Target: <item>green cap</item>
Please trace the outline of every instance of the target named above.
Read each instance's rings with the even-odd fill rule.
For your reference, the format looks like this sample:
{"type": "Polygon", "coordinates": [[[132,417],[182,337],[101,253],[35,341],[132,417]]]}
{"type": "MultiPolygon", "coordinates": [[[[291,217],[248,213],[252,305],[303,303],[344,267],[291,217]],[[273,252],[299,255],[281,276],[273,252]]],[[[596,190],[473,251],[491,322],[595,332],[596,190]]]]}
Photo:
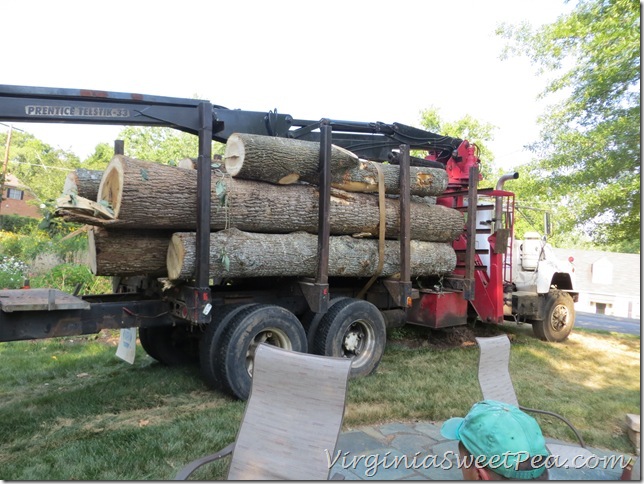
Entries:
{"type": "Polygon", "coordinates": [[[481,456],[478,463],[507,478],[534,479],[540,476],[546,469],[546,459],[549,455],[542,432],[536,420],[513,405],[491,400],[485,400],[474,404],[465,418],[453,418],[446,421],[441,428],[441,434],[446,438],[460,441],[475,458],[481,456]],[[519,463],[532,460],[534,468],[529,470],[519,470],[519,463]]]}

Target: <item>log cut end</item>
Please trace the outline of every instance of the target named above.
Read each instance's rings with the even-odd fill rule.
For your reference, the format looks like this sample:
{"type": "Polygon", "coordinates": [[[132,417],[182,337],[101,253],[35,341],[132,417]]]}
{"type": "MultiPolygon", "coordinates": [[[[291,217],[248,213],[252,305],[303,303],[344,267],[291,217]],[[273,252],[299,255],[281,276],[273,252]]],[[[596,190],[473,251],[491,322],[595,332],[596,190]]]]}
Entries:
{"type": "Polygon", "coordinates": [[[177,164],[178,169],[179,168],[188,169],[196,169],[196,160],[194,160],[190,158],[185,158],[180,160],[177,164]]]}
{"type": "Polygon", "coordinates": [[[300,178],[299,174],[293,173],[291,173],[278,180],[278,184],[286,185],[296,183],[300,178]]]}
{"type": "Polygon", "coordinates": [[[238,134],[234,133],[229,136],[229,137],[226,143],[226,147],[223,159],[227,173],[228,173],[232,176],[236,176],[240,171],[243,165],[245,156],[245,149],[243,141],[238,134]]]}
{"type": "Polygon", "coordinates": [[[92,274],[97,275],[97,254],[95,238],[95,228],[91,228],[93,229],[88,230],[88,254],[89,264],[92,274]]]}
{"type": "Polygon", "coordinates": [[[171,239],[170,243],[168,247],[166,262],[169,279],[173,280],[180,279],[185,257],[185,250],[183,242],[178,234],[174,234],[171,239]]]}
{"type": "Polygon", "coordinates": [[[64,183],[63,190],[63,195],[67,195],[72,193],[74,194],[78,194],[78,177],[76,172],[70,172],[67,176],[64,183]]]}
{"type": "Polygon", "coordinates": [[[124,181],[124,176],[123,157],[117,154],[111,161],[104,172],[99,186],[97,200],[99,202],[106,201],[114,212],[114,217],[118,218],[119,212],[121,207],[121,203],[124,181]]]}

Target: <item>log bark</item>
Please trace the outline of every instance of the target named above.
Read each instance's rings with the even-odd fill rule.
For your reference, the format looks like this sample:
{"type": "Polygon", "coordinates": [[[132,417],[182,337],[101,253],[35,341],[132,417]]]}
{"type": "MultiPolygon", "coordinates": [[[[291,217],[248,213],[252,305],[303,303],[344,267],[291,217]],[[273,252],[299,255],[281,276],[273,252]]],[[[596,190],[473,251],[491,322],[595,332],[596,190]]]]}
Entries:
{"type": "MultiPolygon", "coordinates": [[[[118,155],[110,163],[105,171],[98,199],[108,201],[117,219],[113,221],[93,221],[84,217],[83,223],[95,224],[107,228],[170,229],[176,231],[192,231],[196,229],[197,198],[196,193],[197,172],[133,159],[118,155]]],[[[212,175],[211,231],[235,227],[243,231],[269,233],[287,233],[301,231],[318,233],[318,187],[302,184],[280,186],[267,183],[212,175]],[[221,205],[222,192],[218,193],[221,188],[226,196],[226,206],[221,205]]],[[[332,190],[330,213],[331,234],[336,235],[352,235],[358,233],[378,234],[379,218],[378,196],[372,194],[350,193],[339,190],[332,190]]],[[[464,228],[463,215],[458,211],[442,206],[411,202],[411,239],[440,242],[451,241],[458,237],[464,228]]],[[[399,203],[397,199],[386,198],[386,234],[390,239],[399,236],[399,203]]]]}
{"type": "Polygon", "coordinates": [[[89,264],[93,274],[103,276],[124,276],[147,275],[155,277],[163,277],[167,276],[166,260],[168,248],[172,233],[133,231],[110,231],[94,226],[88,233],[89,257],[89,264]]]}
{"type": "MultiPolygon", "coordinates": [[[[332,187],[352,192],[364,192],[369,193],[378,191],[378,173],[374,162],[361,160],[359,166],[343,173],[339,172],[332,173],[332,187]]],[[[425,196],[434,196],[442,194],[448,186],[448,178],[446,170],[438,168],[410,166],[410,195],[425,196]]],[[[389,194],[400,194],[400,173],[399,166],[379,163],[378,165],[383,171],[385,192],[389,194]]]]}
{"type": "Polygon", "coordinates": [[[76,213],[83,214],[98,218],[112,220],[114,219],[114,214],[111,209],[96,202],[71,193],[60,197],[56,201],[56,210],[71,210],[76,213]]]}
{"type": "MultiPolygon", "coordinates": [[[[256,135],[234,133],[228,138],[224,160],[227,172],[234,177],[279,184],[289,184],[302,181],[318,185],[319,180],[319,143],[299,140],[256,135]]],[[[399,194],[399,166],[360,160],[354,154],[334,145],[331,160],[331,184],[336,188],[353,192],[378,192],[378,175],[376,165],[380,166],[383,172],[386,194],[399,194]]],[[[410,166],[410,190],[412,195],[433,196],[441,194],[447,188],[448,178],[445,170],[438,168],[410,166]]]]}
{"type": "MultiPolygon", "coordinates": [[[[234,133],[227,139],[224,161],[227,173],[236,177],[279,184],[290,184],[300,180],[308,181],[317,180],[320,157],[320,144],[315,142],[293,139],[238,133],[234,133]]],[[[333,146],[331,156],[331,171],[344,171],[359,166],[359,159],[356,155],[340,147],[333,146]]]]}
{"type": "Polygon", "coordinates": [[[63,195],[65,195],[73,193],[79,196],[93,201],[97,200],[98,189],[102,178],[103,171],[99,170],[91,170],[79,168],[67,175],[63,188],[63,195]]]}
{"type": "MultiPolygon", "coordinates": [[[[239,278],[262,277],[315,277],[317,265],[317,236],[303,232],[284,234],[267,234],[249,233],[234,229],[211,233],[210,248],[210,277],[239,278]]],[[[378,264],[378,241],[371,239],[358,239],[347,236],[330,237],[329,276],[346,277],[369,277],[375,274],[378,264]]],[[[443,274],[452,271],[456,264],[456,255],[450,244],[415,241],[411,241],[411,269],[412,277],[443,274]]],[[[190,279],[194,277],[196,237],[194,233],[174,233],[169,247],[167,261],[169,279],[190,279]]],[[[384,266],[381,275],[386,278],[399,274],[399,243],[395,241],[386,241],[384,266]]]]}

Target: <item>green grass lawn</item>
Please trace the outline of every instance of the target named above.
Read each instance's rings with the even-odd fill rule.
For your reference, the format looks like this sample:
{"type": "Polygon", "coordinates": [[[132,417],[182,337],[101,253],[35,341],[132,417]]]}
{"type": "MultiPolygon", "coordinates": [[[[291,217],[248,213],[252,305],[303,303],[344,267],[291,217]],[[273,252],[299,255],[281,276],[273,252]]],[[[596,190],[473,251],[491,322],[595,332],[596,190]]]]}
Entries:
{"type": "MultiPolygon", "coordinates": [[[[233,441],[244,409],[244,403],[205,388],[196,367],[163,367],[138,348],[134,366],[115,358],[115,345],[95,336],[0,344],[0,358],[3,368],[0,379],[0,480],[169,480],[186,462],[219,449],[233,441]]],[[[550,410],[568,417],[579,428],[588,445],[631,454],[635,451],[627,438],[623,422],[626,413],[640,414],[640,337],[577,330],[565,344],[544,343],[533,338],[529,327],[505,327],[513,342],[510,368],[521,405],[550,410]]],[[[423,329],[405,328],[392,334],[377,374],[350,382],[344,429],[391,421],[440,420],[465,413],[481,396],[476,377],[479,350],[466,337],[463,341],[423,329]]],[[[559,422],[537,416],[547,436],[573,441],[570,431],[559,422]]],[[[225,476],[225,463],[220,463],[198,478],[219,480],[225,476]]],[[[473,332],[488,335],[500,331],[496,328],[478,327],[473,332]]]]}

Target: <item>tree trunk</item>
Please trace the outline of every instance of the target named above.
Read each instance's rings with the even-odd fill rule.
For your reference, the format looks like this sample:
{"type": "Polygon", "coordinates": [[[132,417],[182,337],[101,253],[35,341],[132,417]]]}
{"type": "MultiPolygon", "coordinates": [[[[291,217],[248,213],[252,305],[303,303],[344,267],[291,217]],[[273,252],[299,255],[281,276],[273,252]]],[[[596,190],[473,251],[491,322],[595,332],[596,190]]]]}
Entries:
{"type": "MultiPolygon", "coordinates": [[[[382,169],[384,180],[385,192],[389,194],[400,194],[400,171],[398,165],[385,164],[361,160],[359,166],[344,172],[332,173],[332,187],[352,192],[378,192],[378,176],[376,164],[382,169]]],[[[425,196],[434,196],[442,194],[448,186],[448,178],[447,173],[444,169],[436,168],[410,166],[410,195],[425,196]]]]}
{"type": "Polygon", "coordinates": [[[100,184],[103,172],[99,170],[91,170],[80,168],[68,174],[64,183],[63,191],[63,195],[65,195],[73,193],[79,196],[93,201],[97,200],[98,189],[100,184]]]}
{"type": "MultiPolygon", "coordinates": [[[[227,139],[224,161],[227,172],[232,176],[247,179],[263,181],[279,184],[290,184],[300,180],[312,182],[317,182],[320,157],[320,143],[293,139],[238,133],[234,133],[227,139]]],[[[331,156],[331,171],[343,171],[358,166],[359,160],[356,155],[340,147],[333,146],[331,156]]]]}
{"type": "Polygon", "coordinates": [[[88,233],[89,257],[89,264],[93,274],[104,276],[122,276],[149,275],[155,277],[163,277],[167,275],[166,261],[168,248],[171,238],[171,233],[132,231],[109,231],[94,226],[88,233]]]}
{"type": "MultiPolygon", "coordinates": [[[[97,199],[109,202],[118,220],[109,221],[91,220],[85,216],[82,222],[112,228],[167,229],[178,231],[194,231],[196,226],[197,198],[196,194],[197,174],[195,170],[186,170],[160,164],[130,159],[119,155],[114,158],[105,171],[97,199]]],[[[301,231],[317,233],[318,223],[318,191],[316,187],[304,184],[281,186],[261,182],[220,177],[212,174],[211,231],[232,227],[251,232],[274,233],[287,233],[301,231]],[[220,202],[225,195],[225,206],[220,202]]],[[[331,233],[335,235],[350,235],[358,233],[378,234],[379,216],[378,196],[370,194],[350,193],[333,189],[331,198],[330,215],[331,233]]],[[[445,206],[413,202],[410,204],[411,239],[444,242],[455,240],[464,229],[463,214],[445,206]]],[[[399,204],[397,199],[386,198],[386,237],[395,238],[399,236],[399,204]]],[[[75,218],[66,216],[66,220],[75,218]]]]}
{"type": "MultiPolygon", "coordinates": [[[[319,181],[319,143],[306,141],[265,136],[235,133],[230,136],[227,142],[224,160],[227,172],[234,177],[279,184],[289,184],[299,181],[304,181],[317,185],[319,181]]],[[[357,192],[378,192],[378,182],[377,164],[383,171],[386,194],[399,194],[399,166],[360,160],[354,154],[334,145],[331,160],[331,178],[332,186],[346,191],[357,192]]],[[[447,188],[448,180],[446,171],[440,168],[418,167],[410,167],[410,187],[412,195],[427,196],[439,195],[447,188]]]]}
{"type": "MultiPolygon", "coordinates": [[[[247,233],[233,228],[210,234],[210,277],[240,278],[259,277],[315,277],[317,265],[317,236],[303,232],[284,234],[269,234],[247,233]]],[[[379,262],[378,240],[353,238],[349,236],[330,237],[329,277],[369,277],[375,274],[379,262]]],[[[456,264],[455,252],[449,243],[411,241],[411,277],[443,274],[452,271],[456,264]]],[[[189,279],[194,277],[196,237],[194,233],[176,233],[172,236],[167,259],[168,275],[170,279],[189,279]]],[[[386,240],[384,266],[381,273],[383,277],[394,276],[399,273],[399,242],[386,240]]]]}

